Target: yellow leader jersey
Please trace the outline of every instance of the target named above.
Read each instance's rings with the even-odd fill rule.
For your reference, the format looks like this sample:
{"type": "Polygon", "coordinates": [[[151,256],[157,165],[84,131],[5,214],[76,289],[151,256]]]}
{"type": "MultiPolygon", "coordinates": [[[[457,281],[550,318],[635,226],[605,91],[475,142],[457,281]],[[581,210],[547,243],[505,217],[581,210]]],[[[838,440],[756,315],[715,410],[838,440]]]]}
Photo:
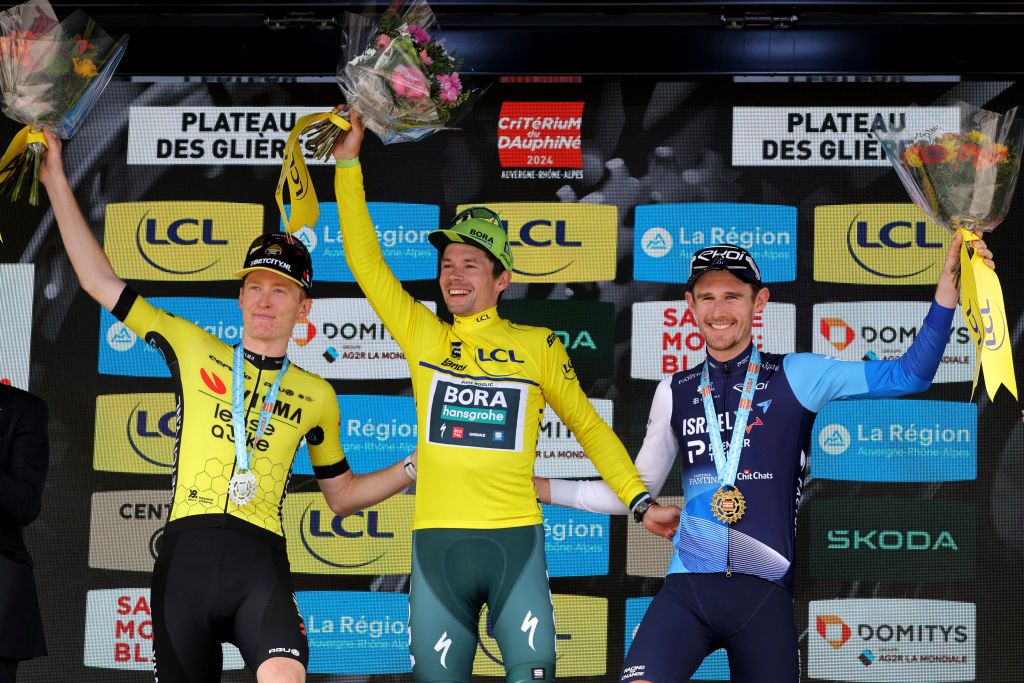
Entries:
{"type": "MultiPolygon", "coordinates": [[[[154,307],[135,292],[126,287],[112,313],[140,337],[161,352],[177,384],[177,429],[172,480],[172,505],[168,530],[190,526],[236,526],[241,521],[270,532],[283,541],[281,510],[292,461],[301,440],[305,436],[317,478],[336,476],[349,469],[339,443],[339,409],[335,392],[327,381],[291,363],[281,383],[272,418],[252,455],[250,468],[257,478],[258,489],[254,499],[240,507],[227,496],[227,485],[236,469],[232,414],[233,348],[191,322],[154,307]]],[[[246,409],[247,453],[252,445],[264,397],[279,372],[283,359],[261,356],[245,351],[244,401],[246,409]]]]}
{"type": "Polygon", "coordinates": [[[384,260],[366,203],[361,168],[357,162],[337,168],[335,184],[346,261],[369,301],[407,357],[416,404],[419,433],[416,502],[413,528],[502,528],[540,524],[542,517],[532,480],[539,428],[547,402],[570,428],[619,498],[629,507],[647,492],[620,440],[596,412],[582,390],[561,340],[550,329],[520,325],[499,317],[495,307],[468,318],[456,316],[449,326],[405,291],[384,260]]]}

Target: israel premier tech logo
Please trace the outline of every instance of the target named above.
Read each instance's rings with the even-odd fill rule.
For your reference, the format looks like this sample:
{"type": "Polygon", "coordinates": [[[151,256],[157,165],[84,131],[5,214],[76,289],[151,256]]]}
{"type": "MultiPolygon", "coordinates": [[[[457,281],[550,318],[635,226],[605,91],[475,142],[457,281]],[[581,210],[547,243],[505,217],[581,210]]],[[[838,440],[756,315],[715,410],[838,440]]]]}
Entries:
{"type": "Polygon", "coordinates": [[[688,203],[637,206],[636,210],[634,236],[634,279],[640,281],[669,282],[674,283],[685,282],[689,276],[690,258],[695,250],[712,245],[725,243],[738,245],[750,251],[760,268],[765,283],[791,281],[796,280],[797,207],[774,205],[722,203],[688,203]]]}
{"type": "Polygon", "coordinates": [[[295,594],[299,609],[305,620],[310,654],[307,672],[317,674],[390,674],[410,672],[409,633],[407,626],[408,594],[391,592],[319,591],[300,591],[295,594]]]}
{"type": "Polygon", "coordinates": [[[341,516],[331,511],[321,493],[293,493],[286,497],[283,510],[283,523],[292,571],[315,574],[354,574],[367,575],[408,574],[411,566],[411,531],[414,500],[413,495],[397,495],[377,505],[349,515],[341,516]]]}
{"type": "Polygon", "coordinates": [[[882,682],[920,680],[946,682],[975,680],[976,641],[976,607],[974,603],[918,599],[834,599],[809,602],[808,611],[808,676],[814,679],[882,682]]]}
{"type": "MultiPolygon", "coordinates": [[[[612,205],[575,203],[487,203],[486,205],[500,215],[508,235],[514,259],[514,281],[521,283],[553,283],[609,281],[615,278],[617,258],[618,224],[618,208],[612,205]]],[[[458,211],[466,209],[470,205],[460,205],[458,211]]]]}
{"type": "MultiPolygon", "coordinates": [[[[385,261],[397,278],[403,281],[433,279],[437,274],[436,249],[430,244],[427,235],[439,226],[439,207],[435,205],[385,202],[367,202],[369,211],[385,261]]],[[[330,282],[355,282],[355,278],[347,264],[340,228],[336,202],[320,202],[320,212],[317,226],[304,226],[294,234],[303,242],[310,253],[317,281],[330,282]]]]}
{"type": "Polygon", "coordinates": [[[178,425],[174,395],[170,393],[138,393],[132,394],[100,395],[96,400],[93,459],[94,468],[99,471],[151,474],[168,474],[173,466],[173,451],[178,425]]]}
{"type": "Polygon", "coordinates": [[[188,281],[233,279],[238,266],[239,255],[263,230],[263,207],[258,204],[215,202],[172,202],[115,203],[107,206],[105,222],[104,247],[116,272],[126,279],[188,281]]]}
{"type": "Polygon", "coordinates": [[[933,284],[937,281],[949,241],[949,235],[943,228],[930,220],[914,204],[860,204],[856,205],[827,205],[815,207],[814,216],[814,277],[815,281],[857,284],[881,284],[896,285],[933,284]]]}
{"type": "Polygon", "coordinates": [[[812,457],[814,478],[853,481],[884,482],[930,482],[972,480],[976,478],[977,460],[977,406],[972,403],[887,399],[880,400],[836,401],[827,403],[816,418],[812,432],[812,457]]]}

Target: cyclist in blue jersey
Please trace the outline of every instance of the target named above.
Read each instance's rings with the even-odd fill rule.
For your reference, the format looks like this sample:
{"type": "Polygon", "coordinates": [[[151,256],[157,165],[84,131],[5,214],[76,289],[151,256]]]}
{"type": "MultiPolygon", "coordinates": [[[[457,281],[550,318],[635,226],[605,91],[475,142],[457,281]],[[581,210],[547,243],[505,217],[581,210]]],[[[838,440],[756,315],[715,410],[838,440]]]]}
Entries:
{"type": "MultiPolygon", "coordinates": [[[[684,507],[653,506],[643,514],[635,514],[648,530],[673,539],[674,550],[665,582],[645,614],[626,657],[620,680],[626,683],[670,683],[687,681],[707,654],[725,647],[734,683],[778,683],[800,680],[799,648],[793,611],[793,593],[796,522],[815,414],[831,399],[899,396],[923,391],[930,386],[946,345],[959,295],[959,251],[962,238],[956,235],[948,250],[933,302],[914,341],[903,356],[896,360],[849,362],[810,353],[761,354],[751,340],[752,321],[770,299],[755,261],[745,249],[732,245],[713,245],[694,252],[685,295],[707,346],[707,361],[659,382],[652,404],[647,432],[635,465],[647,488],[655,497],[662,489],[681,443],[687,445],[681,464],[684,507]],[[739,463],[747,474],[736,482],[739,463]]],[[[536,480],[540,501],[611,514],[628,512],[602,481],[536,480]]],[[[992,268],[991,253],[981,240],[972,243],[992,268]]]]}

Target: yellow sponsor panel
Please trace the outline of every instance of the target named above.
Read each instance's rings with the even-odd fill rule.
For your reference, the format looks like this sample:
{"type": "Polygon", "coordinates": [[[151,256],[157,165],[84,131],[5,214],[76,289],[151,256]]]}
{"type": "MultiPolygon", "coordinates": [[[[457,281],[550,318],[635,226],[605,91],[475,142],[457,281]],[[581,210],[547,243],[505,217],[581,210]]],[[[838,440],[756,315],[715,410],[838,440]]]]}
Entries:
{"type": "Polygon", "coordinates": [[[816,206],[814,213],[814,261],[813,276],[816,281],[857,284],[896,285],[934,284],[938,279],[950,238],[946,230],[930,220],[913,203],[899,204],[857,204],[816,206]]]}
{"type": "MultiPolygon", "coordinates": [[[[618,208],[614,205],[562,203],[489,203],[487,207],[499,213],[506,226],[514,259],[514,282],[526,283],[583,282],[610,281],[616,276],[618,233],[618,208]]],[[[458,206],[459,212],[472,205],[458,206]]]]}
{"type": "MultiPolygon", "coordinates": [[[[649,532],[641,524],[628,524],[627,533],[626,574],[636,576],[661,577],[665,575],[674,552],[674,545],[664,539],[649,532]]],[[[664,496],[658,498],[658,503],[662,505],[671,505],[682,506],[684,502],[682,496],[664,496]]]]}
{"type": "Polygon", "coordinates": [[[342,574],[365,575],[407,574],[411,572],[411,529],[414,505],[414,495],[400,494],[360,512],[342,517],[331,511],[321,493],[295,493],[286,496],[283,509],[284,529],[292,572],[316,574],[342,574]]]}
{"type": "Polygon", "coordinates": [[[263,206],[258,204],[219,202],[160,202],[113,203],[108,205],[105,218],[104,249],[118,274],[125,279],[189,281],[231,280],[238,269],[246,249],[263,230],[263,206]]]}
{"type": "MultiPolygon", "coordinates": [[[[570,595],[553,595],[556,638],[556,674],[558,679],[580,676],[602,676],[606,673],[608,601],[604,598],[570,595]]],[[[504,668],[499,647],[493,637],[487,633],[487,610],[485,606],[479,623],[480,643],[474,661],[473,674],[483,676],[505,676],[504,668]]]]}
{"type": "Polygon", "coordinates": [[[173,463],[173,451],[177,428],[174,393],[135,393],[131,394],[103,395],[97,396],[94,435],[94,469],[101,471],[152,474],[170,474],[173,463]]]}

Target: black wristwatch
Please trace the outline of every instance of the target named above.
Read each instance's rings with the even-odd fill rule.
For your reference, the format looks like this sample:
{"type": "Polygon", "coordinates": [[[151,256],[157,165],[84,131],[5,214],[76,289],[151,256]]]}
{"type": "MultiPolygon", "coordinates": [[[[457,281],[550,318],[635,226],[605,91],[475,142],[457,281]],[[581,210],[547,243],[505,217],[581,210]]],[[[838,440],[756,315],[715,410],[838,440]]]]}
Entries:
{"type": "Polygon", "coordinates": [[[642,523],[644,516],[650,507],[656,504],[655,499],[649,495],[639,501],[633,509],[633,515],[635,522],[642,523]]]}

